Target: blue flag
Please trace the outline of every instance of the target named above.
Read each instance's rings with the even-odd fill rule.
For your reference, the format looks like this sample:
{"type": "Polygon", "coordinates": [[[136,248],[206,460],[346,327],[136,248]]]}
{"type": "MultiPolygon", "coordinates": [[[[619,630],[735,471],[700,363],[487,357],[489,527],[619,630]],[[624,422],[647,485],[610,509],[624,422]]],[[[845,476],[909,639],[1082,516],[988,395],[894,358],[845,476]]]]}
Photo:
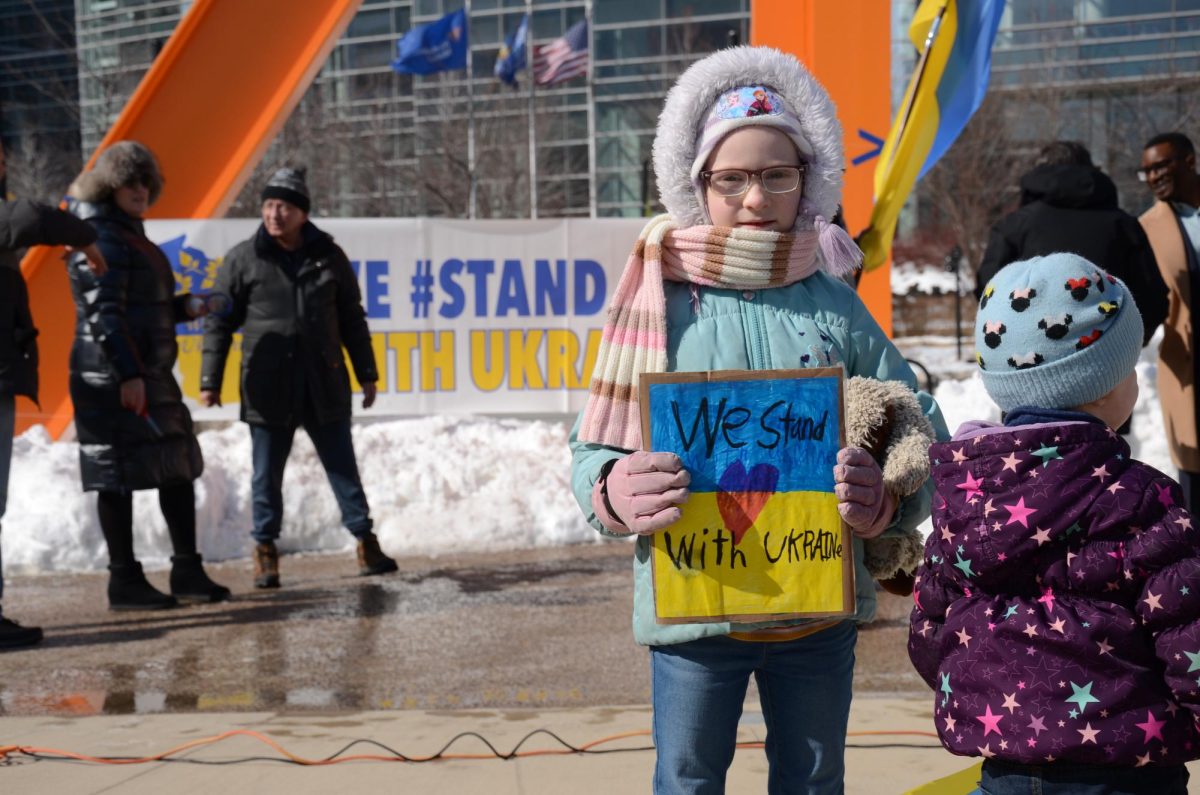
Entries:
{"type": "Polygon", "coordinates": [[[468,40],[467,16],[464,9],[446,15],[434,22],[412,28],[402,37],[397,46],[398,54],[392,65],[393,70],[399,73],[418,74],[424,75],[447,70],[462,69],[466,67],[468,40]]]}
{"type": "Polygon", "coordinates": [[[505,42],[500,48],[494,68],[494,76],[508,85],[516,85],[516,73],[527,66],[526,57],[528,33],[529,15],[525,14],[515,31],[508,36],[505,42]]]}

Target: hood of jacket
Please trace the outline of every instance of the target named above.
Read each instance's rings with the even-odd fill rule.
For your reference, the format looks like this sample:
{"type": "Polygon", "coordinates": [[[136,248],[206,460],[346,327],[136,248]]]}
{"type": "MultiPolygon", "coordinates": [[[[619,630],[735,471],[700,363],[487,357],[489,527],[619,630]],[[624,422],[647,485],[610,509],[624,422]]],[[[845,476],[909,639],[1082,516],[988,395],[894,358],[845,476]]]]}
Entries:
{"type": "Polygon", "coordinates": [[[1022,206],[1040,200],[1056,207],[1086,209],[1115,209],[1119,206],[1116,186],[1110,178],[1094,166],[1086,166],[1075,164],[1049,164],[1036,167],[1022,176],[1020,180],[1022,206]]]}
{"type": "MultiPolygon", "coordinates": [[[[835,107],[824,87],[792,56],[771,48],[740,46],[721,50],[695,63],[683,73],[668,94],[658,122],[652,153],[660,198],[675,224],[684,228],[708,223],[707,215],[698,198],[689,173],[696,156],[698,132],[703,119],[721,94],[738,86],[763,85],[775,90],[796,114],[803,134],[814,149],[804,181],[802,205],[827,219],[833,219],[841,201],[844,164],[842,133],[835,107]]],[[[805,231],[813,228],[812,218],[801,211],[794,230],[805,231]]]]}
{"type": "Polygon", "coordinates": [[[1103,424],[1087,422],[1057,422],[1009,427],[971,424],[961,427],[953,440],[930,446],[931,470],[935,485],[934,518],[958,529],[985,524],[987,532],[964,534],[954,540],[963,560],[970,562],[963,571],[968,583],[989,593],[1039,593],[1039,581],[1050,558],[1057,560],[1093,537],[1111,538],[1125,533],[1096,508],[1114,495],[1107,490],[1120,480],[1131,463],[1129,445],[1103,424]]]}

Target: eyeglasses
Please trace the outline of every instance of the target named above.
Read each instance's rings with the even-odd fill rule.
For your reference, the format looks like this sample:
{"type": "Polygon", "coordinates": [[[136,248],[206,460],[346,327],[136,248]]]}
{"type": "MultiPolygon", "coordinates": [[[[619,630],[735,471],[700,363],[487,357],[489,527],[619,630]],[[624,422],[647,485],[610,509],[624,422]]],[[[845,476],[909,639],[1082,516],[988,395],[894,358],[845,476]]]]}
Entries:
{"type": "Polygon", "coordinates": [[[799,189],[805,171],[804,167],[790,166],[776,166],[763,169],[755,170],[727,169],[701,172],[701,176],[717,194],[727,197],[735,197],[747,193],[754,177],[758,179],[764,191],[771,194],[786,194],[799,189]]]}
{"type": "Polygon", "coordinates": [[[1150,177],[1155,174],[1166,170],[1176,161],[1180,159],[1177,155],[1159,161],[1148,166],[1138,169],[1136,173],[1139,181],[1143,182],[1147,182],[1150,177]]]}

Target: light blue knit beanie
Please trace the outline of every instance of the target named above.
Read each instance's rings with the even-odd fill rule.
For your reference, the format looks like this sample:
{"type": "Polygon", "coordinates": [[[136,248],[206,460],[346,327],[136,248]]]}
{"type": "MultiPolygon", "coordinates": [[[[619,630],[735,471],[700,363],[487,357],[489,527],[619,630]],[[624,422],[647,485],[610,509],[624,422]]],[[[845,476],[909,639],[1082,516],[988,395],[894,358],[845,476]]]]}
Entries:
{"type": "Polygon", "coordinates": [[[1013,263],[1001,269],[984,290],[976,320],[976,356],[984,386],[994,401],[1006,412],[1022,404],[1055,409],[1071,408],[1091,402],[1110,392],[1134,369],[1140,352],[1143,331],[1142,318],[1126,285],[1083,257],[1068,253],[1058,253],[1013,263]]]}

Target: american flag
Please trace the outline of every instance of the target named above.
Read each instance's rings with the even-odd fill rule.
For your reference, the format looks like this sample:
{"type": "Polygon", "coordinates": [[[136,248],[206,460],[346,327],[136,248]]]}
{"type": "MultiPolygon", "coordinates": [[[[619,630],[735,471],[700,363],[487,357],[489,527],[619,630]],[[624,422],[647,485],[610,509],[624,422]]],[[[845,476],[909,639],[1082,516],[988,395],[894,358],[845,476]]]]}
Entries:
{"type": "Polygon", "coordinates": [[[536,49],[534,63],[534,74],[537,85],[552,85],[586,73],[588,66],[588,28],[586,20],[581,20],[566,31],[563,36],[536,49]]]}

